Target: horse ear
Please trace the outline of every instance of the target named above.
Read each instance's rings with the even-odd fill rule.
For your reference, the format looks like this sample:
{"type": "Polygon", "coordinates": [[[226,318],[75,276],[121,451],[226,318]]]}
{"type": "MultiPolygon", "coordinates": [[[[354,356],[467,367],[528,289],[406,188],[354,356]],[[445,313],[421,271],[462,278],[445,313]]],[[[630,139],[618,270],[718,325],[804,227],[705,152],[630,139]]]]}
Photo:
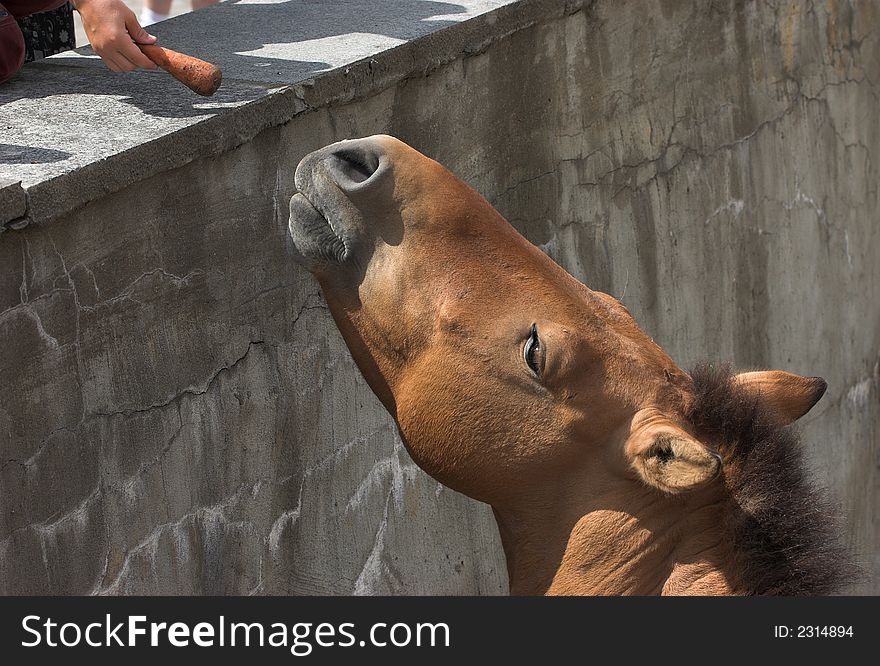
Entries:
{"type": "Polygon", "coordinates": [[[771,411],[787,424],[791,423],[803,416],[816,404],[826,391],[827,383],[820,377],[806,377],[782,371],[773,370],[741,373],[735,376],[736,383],[748,390],[757,393],[771,411]]]}
{"type": "Polygon", "coordinates": [[[658,424],[642,430],[631,437],[627,444],[627,453],[632,465],[643,480],[650,485],[668,493],[680,493],[701,487],[716,477],[721,469],[722,463],[720,455],[707,447],[677,427],[671,424],[658,424]]]}

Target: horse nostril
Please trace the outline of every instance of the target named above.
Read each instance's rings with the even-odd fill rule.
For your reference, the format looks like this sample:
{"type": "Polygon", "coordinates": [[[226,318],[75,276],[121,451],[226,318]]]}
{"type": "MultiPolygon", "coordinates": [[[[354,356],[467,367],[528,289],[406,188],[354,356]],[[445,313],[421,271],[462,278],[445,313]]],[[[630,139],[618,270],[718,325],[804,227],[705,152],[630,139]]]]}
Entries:
{"type": "Polygon", "coordinates": [[[369,180],[379,168],[380,164],[379,156],[373,151],[360,146],[355,147],[341,147],[330,155],[330,167],[337,183],[343,190],[355,187],[369,180]]]}

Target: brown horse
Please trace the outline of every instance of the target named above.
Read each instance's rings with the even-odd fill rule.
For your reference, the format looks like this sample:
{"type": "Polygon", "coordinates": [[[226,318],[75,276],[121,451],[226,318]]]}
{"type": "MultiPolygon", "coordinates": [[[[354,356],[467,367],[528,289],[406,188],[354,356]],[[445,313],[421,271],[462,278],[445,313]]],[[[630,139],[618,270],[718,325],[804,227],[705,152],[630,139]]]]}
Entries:
{"type": "Polygon", "coordinates": [[[806,413],[824,394],[825,381],[775,370],[738,374],[706,365],[686,374],[638,326],[619,300],[584,287],[524,238],[479,195],[442,166],[392,137],[379,136],[337,143],[306,156],[297,168],[289,228],[296,259],[317,277],[337,325],[366,380],[393,417],[411,456],[431,477],[493,507],[507,559],[511,592],[519,594],[812,594],[832,591],[846,580],[843,554],[830,506],[804,475],[797,439],[788,425],[806,413]]]}

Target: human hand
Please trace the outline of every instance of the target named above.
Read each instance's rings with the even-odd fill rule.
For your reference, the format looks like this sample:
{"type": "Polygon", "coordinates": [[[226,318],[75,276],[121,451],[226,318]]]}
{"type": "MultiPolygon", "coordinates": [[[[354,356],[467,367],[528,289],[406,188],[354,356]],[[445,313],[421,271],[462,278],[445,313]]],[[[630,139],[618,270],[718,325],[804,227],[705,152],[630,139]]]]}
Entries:
{"type": "Polygon", "coordinates": [[[146,32],[140,25],[133,11],[126,6],[122,0],[72,0],[75,9],[80,13],[86,33],[94,50],[113,72],[130,72],[139,68],[156,69],[156,65],[139,50],[135,43],[152,44],[158,41],[156,37],[146,32]]]}

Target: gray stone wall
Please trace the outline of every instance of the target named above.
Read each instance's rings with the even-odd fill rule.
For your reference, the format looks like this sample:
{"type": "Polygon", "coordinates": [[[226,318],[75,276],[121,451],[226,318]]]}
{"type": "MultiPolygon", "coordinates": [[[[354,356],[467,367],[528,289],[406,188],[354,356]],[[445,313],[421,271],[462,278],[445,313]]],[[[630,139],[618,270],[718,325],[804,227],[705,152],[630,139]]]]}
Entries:
{"type": "Polygon", "coordinates": [[[876,2],[622,2],[607,0],[517,30],[490,46],[350,102],[319,105],[233,149],[166,171],[79,207],[72,215],[0,234],[0,593],[279,593],[496,594],[506,592],[506,572],[490,510],[428,479],[407,457],[388,418],[355,369],[311,278],[288,260],[284,230],[295,165],[306,152],[340,138],[390,132],[438,159],[475,186],[519,229],[577,277],[622,299],[646,330],[685,367],[703,358],[732,361],[738,367],[776,367],[827,378],[829,391],[802,426],[810,462],[846,511],[849,542],[859,551],[869,576],[853,591],[879,593],[878,383],[880,379],[880,278],[877,183],[880,8],[876,2]]]}

